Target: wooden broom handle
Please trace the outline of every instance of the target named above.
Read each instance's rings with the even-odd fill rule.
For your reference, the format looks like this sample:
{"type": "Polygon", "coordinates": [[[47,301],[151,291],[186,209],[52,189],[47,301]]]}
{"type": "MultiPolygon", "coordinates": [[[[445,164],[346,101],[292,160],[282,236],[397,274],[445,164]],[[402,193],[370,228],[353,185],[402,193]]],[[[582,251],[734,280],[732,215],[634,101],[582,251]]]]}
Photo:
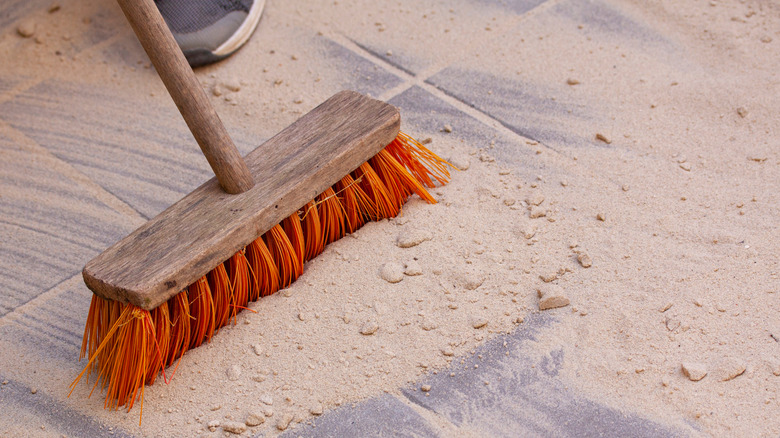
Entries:
{"type": "Polygon", "coordinates": [[[245,192],[254,186],[254,180],[245,162],[241,156],[216,112],[210,103],[200,83],[195,76],[153,0],[118,0],[119,4],[188,126],[213,170],[222,188],[227,192],[233,194],[245,192]]]}

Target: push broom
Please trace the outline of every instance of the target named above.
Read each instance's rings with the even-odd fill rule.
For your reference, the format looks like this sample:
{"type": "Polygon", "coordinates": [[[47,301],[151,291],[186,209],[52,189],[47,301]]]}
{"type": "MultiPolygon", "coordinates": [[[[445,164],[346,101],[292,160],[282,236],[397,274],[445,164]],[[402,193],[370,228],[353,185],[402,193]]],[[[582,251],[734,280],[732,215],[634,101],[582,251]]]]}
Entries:
{"type": "Polygon", "coordinates": [[[84,371],[71,383],[71,392],[83,376],[98,373],[92,388],[106,390],[105,408],[131,407],[139,397],[143,406],[143,388],[190,350],[211,339],[214,332],[231,321],[248,303],[286,287],[303,272],[303,264],[323,251],[324,246],[357,229],[368,221],[396,216],[412,193],[432,204],[436,202],[424,188],[446,183],[450,177],[445,162],[400,130],[400,115],[395,107],[348,90],[336,94],[242,159],[152,0],[118,0],[121,7],[216,175],[198,188],[89,262],[82,272],[86,284],[93,292],[80,355],[89,359],[84,371]]]}

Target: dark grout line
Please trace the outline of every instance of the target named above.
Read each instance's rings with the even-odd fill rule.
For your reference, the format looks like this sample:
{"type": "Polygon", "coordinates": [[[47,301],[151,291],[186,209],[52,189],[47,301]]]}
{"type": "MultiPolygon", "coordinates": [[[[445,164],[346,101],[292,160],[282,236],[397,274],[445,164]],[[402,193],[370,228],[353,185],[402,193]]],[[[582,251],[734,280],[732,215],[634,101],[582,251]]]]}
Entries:
{"type": "Polygon", "coordinates": [[[375,58],[397,69],[412,77],[416,77],[416,74],[409,70],[408,70],[397,63],[392,62],[385,58],[384,58],[379,54],[354,40],[347,38],[358,47],[370,54],[375,58]]]}

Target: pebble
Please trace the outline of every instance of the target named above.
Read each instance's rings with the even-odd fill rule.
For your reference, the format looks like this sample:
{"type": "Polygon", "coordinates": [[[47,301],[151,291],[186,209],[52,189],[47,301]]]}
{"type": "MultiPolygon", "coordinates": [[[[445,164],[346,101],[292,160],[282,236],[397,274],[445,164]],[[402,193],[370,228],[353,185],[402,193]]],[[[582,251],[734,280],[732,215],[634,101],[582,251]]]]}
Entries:
{"type": "Polygon", "coordinates": [[[574,78],[571,78],[567,79],[567,84],[570,85],[576,85],[580,84],[580,81],[574,78]]]}
{"type": "Polygon", "coordinates": [[[247,429],[247,425],[243,423],[230,421],[232,422],[227,422],[222,425],[222,429],[227,432],[235,434],[240,434],[244,433],[247,429]]]}
{"type": "Polygon", "coordinates": [[[708,372],[706,366],[703,364],[695,362],[683,362],[681,365],[681,369],[684,375],[692,381],[700,381],[706,376],[708,372]]]}
{"type": "Polygon", "coordinates": [[[476,317],[472,319],[471,324],[474,329],[479,329],[484,327],[488,325],[488,321],[486,318],[482,317],[476,317]]]}
{"type": "Polygon", "coordinates": [[[212,432],[216,431],[216,430],[220,425],[220,421],[218,420],[213,420],[207,423],[207,425],[208,429],[212,432]]]}
{"type": "Polygon", "coordinates": [[[596,216],[597,220],[602,221],[606,221],[606,214],[603,212],[598,212],[596,216]]]}
{"type": "Polygon", "coordinates": [[[274,412],[272,408],[268,406],[267,406],[263,408],[263,413],[265,416],[266,417],[272,417],[274,414],[274,412]]]}
{"type": "Polygon", "coordinates": [[[780,360],[772,359],[771,358],[767,361],[771,371],[774,376],[780,376],[780,360]]]}
{"type": "Polygon", "coordinates": [[[263,352],[262,346],[259,344],[253,344],[252,347],[252,349],[257,356],[260,356],[263,352]]]}
{"type": "Polygon", "coordinates": [[[422,275],[422,270],[417,261],[413,260],[408,262],[407,262],[405,266],[404,274],[408,276],[415,276],[422,275]]]}
{"type": "Polygon", "coordinates": [[[324,411],[323,405],[320,403],[316,403],[316,404],[312,406],[309,410],[310,414],[316,416],[322,415],[324,411]]]}
{"type": "Polygon", "coordinates": [[[529,216],[532,220],[533,219],[544,217],[548,214],[547,213],[546,209],[536,206],[534,206],[530,209],[529,216]]]}
{"type": "Polygon", "coordinates": [[[17,32],[21,37],[28,38],[32,37],[35,33],[36,29],[36,23],[30,20],[25,20],[20,22],[17,28],[17,32]]]}
{"type": "Polygon", "coordinates": [[[463,285],[466,290],[475,290],[483,284],[485,280],[485,276],[475,272],[469,272],[464,275],[463,280],[463,285]]]}
{"type": "Polygon", "coordinates": [[[38,389],[33,387],[32,389],[31,387],[31,394],[36,394],[38,391],[38,389]]]}
{"type": "Polygon", "coordinates": [[[438,328],[438,325],[435,321],[427,319],[423,321],[421,325],[422,329],[426,331],[430,331],[434,330],[438,328]]]}
{"type": "Polygon", "coordinates": [[[530,205],[538,206],[542,204],[543,203],[545,199],[543,195],[539,193],[538,193],[533,196],[525,200],[530,205]]]}
{"type": "Polygon", "coordinates": [[[228,368],[226,371],[227,376],[230,381],[235,381],[239,379],[241,375],[241,368],[239,365],[235,364],[228,368]]]}
{"type": "Polygon", "coordinates": [[[260,413],[250,413],[247,417],[245,421],[245,424],[250,427],[254,427],[264,423],[265,422],[265,418],[264,414],[260,413]]]}
{"type": "Polygon", "coordinates": [[[556,272],[551,272],[553,273],[548,273],[539,275],[539,277],[543,282],[548,283],[552,282],[558,278],[558,273],[556,272]]]}
{"type": "Polygon", "coordinates": [[[449,357],[454,356],[454,352],[452,348],[450,347],[445,347],[441,349],[441,353],[445,356],[449,357]]]}
{"type": "Polygon", "coordinates": [[[264,404],[269,406],[273,405],[273,399],[269,394],[265,394],[261,396],[260,401],[264,404]]]}
{"type": "Polygon", "coordinates": [[[598,140],[603,142],[607,144],[611,144],[612,141],[602,133],[597,133],[595,137],[598,140]]]}
{"type": "Polygon", "coordinates": [[[404,276],[404,267],[402,264],[395,262],[391,262],[383,265],[380,271],[380,277],[386,281],[390,283],[397,283],[403,280],[404,276]]]}
{"type": "Polygon", "coordinates": [[[286,430],[293,419],[293,415],[289,413],[285,413],[278,421],[276,425],[276,428],[281,431],[282,431],[286,430]]]}
{"type": "Polygon", "coordinates": [[[470,166],[470,158],[466,155],[454,155],[449,157],[447,161],[451,164],[457,169],[463,171],[468,170],[470,166]]]}
{"type": "Polygon", "coordinates": [[[429,392],[431,389],[431,385],[427,384],[425,384],[421,386],[421,390],[424,392],[429,392]]]}
{"type": "Polygon", "coordinates": [[[376,333],[379,327],[377,322],[373,320],[369,320],[361,327],[360,332],[363,335],[372,335],[376,333]]]}
{"type": "Polygon", "coordinates": [[[442,130],[447,133],[451,133],[453,130],[452,126],[448,124],[445,124],[442,130]]]}
{"type": "Polygon", "coordinates": [[[47,10],[48,13],[53,13],[59,11],[61,8],[61,6],[59,2],[55,1],[56,2],[51,3],[47,10]]]}
{"type": "Polygon", "coordinates": [[[424,230],[406,230],[398,235],[396,242],[397,246],[401,248],[410,248],[418,245],[423,242],[431,240],[433,237],[430,231],[422,229],[424,230]]]}
{"type": "Polygon", "coordinates": [[[304,101],[303,97],[299,96],[293,100],[293,103],[298,104],[302,104],[304,101]]]}
{"type": "Polygon", "coordinates": [[[731,358],[726,358],[719,362],[713,371],[713,377],[722,382],[731,380],[741,375],[746,371],[746,367],[745,363],[739,360],[731,358]]]}
{"type": "Polygon", "coordinates": [[[588,268],[592,266],[592,261],[590,257],[587,253],[581,252],[582,253],[578,254],[577,259],[580,264],[583,268],[588,268]]]}
{"type": "Polygon", "coordinates": [[[563,289],[559,286],[552,284],[546,284],[537,288],[537,294],[539,298],[539,310],[546,310],[568,306],[570,302],[569,298],[565,296],[563,289]]]}
{"type": "Polygon", "coordinates": [[[212,88],[212,94],[217,97],[219,97],[223,94],[220,86],[218,85],[220,84],[215,84],[212,88]]]}
{"type": "Polygon", "coordinates": [[[686,171],[690,171],[691,169],[691,165],[687,162],[683,162],[685,163],[680,163],[679,166],[682,170],[686,171]]]}
{"type": "Polygon", "coordinates": [[[232,79],[231,80],[227,80],[222,82],[222,86],[223,86],[227,89],[233,92],[237,92],[241,90],[241,85],[239,81],[232,79]]]}
{"type": "Polygon", "coordinates": [[[748,111],[746,108],[742,107],[738,107],[736,110],[737,114],[742,118],[744,118],[747,116],[748,112],[748,111]]]}

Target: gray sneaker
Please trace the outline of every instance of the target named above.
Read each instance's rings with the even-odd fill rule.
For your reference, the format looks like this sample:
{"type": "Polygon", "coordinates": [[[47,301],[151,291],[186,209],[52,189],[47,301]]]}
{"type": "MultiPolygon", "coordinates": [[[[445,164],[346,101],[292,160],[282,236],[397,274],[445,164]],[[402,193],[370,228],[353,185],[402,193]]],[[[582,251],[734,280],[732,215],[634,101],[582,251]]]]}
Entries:
{"type": "Polygon", "coordinates": [[[191,66],[196,67],[216,62],[232,54],[246,42],[254,31],[260,19],[266,0],[155,0],[156,5],[191,66]]]}

